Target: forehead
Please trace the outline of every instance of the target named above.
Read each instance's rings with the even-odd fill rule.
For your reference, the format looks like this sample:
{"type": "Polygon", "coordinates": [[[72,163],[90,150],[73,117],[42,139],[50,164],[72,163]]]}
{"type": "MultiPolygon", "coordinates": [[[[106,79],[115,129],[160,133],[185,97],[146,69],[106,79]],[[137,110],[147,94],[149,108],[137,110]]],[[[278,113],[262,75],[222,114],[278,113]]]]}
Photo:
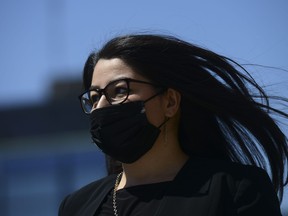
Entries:
{"type": "Polygon", "coordinates": [[[138,74],[129,66],[120,59],[116,58],[112,59],[100,59],[97,63],[95,67],[93,73],[91,86],[97,86],[101,88],[105,87],[109,82],[122,78],[144,79],[143,78],[143,77],[138,74]]]}

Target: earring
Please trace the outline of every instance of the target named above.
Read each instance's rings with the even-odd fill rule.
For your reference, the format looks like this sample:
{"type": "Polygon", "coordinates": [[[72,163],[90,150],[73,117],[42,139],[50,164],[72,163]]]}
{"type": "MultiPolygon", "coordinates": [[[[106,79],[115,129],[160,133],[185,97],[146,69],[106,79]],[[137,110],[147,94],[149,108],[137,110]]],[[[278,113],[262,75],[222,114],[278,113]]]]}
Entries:
{"type": "Polygon", "coordinates": [[[165,119],[164,129],[163,127],[164,139],[164,144],[166,147],[167,143],[167,129],[166,124],[169,119],[167,116],[165,119]]]}

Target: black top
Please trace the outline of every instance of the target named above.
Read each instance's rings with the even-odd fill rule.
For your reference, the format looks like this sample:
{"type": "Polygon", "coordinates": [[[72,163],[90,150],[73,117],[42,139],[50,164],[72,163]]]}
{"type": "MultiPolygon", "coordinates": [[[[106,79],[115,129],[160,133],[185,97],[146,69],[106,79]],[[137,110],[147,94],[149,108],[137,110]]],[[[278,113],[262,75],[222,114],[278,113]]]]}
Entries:
{"type": "MultiPolygon", "coordinates": [[[[176,176],[162,192],[152,198],[148,209],[144,207],[145,202],[141,202],[135,209],[144,209],[148,211],[155,211],[145,215],[154,216],[253,216],[279,216],[281,215],[279,202],[270,179],[266,172],[262,169],[253,166],[243,165],[226,161],[201,158],[190,158],[176,176]],[[158,200],[157,196],[161,197],[158,200]]],[[[96,181],[67,196],[60,205],[59,212],[59,216],[98,216],[97,212],[104,208],[105,198],[107,198],[113,189],[116,179],[116,175],[112,175],[96,181]]],[[[123,196],[119,193],[120,201],[118,205],[121,208],[123,196]]],[[[119,212],[119,216],[127,216],[126,213],[119,212]]],[[[125,212],[128,208],[126,205],[124,209],[118,209],[125,212]]],[[[133,204],[129,208],[134,209],[133,204]]],[[[124,195],[125,200],[128,197],[124,195]]]]}
{"type": "MultiPolygon", "coordinates": [[[[157,210],[170,182],[164,182],[160,183],[150,184],[135,186],[118,190],[116,194],[116,198],[117,208],[118,214],[122,216],[141,216],[154,215],[157,210]]],[[[113,189],[109,194],[108,194],[95,216],[114,216],[113,203],[113,189]]]]}

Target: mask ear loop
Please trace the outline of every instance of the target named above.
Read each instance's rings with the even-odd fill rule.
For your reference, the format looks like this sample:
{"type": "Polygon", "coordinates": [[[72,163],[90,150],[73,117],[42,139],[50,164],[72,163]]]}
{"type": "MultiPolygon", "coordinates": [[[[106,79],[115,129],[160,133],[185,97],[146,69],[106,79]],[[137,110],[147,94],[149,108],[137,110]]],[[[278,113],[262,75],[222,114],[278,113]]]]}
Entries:
{"type": "Polygon", "coordinates": [[[166,117],[165,117],[165,121],[164,119],[163,123],[159,124],[161,125],[157,127],[160,129],[168,120],[169,122],[170,118],[166,117]]]}
{"type": "MultiPolygon", "coordinates": [[[[167,134],[166,125],[165,125],[168,120],[170,120],[170,118],[166,117],[165,118],[165,119],[158,127],[159,130],[164,124],[163,132],[164,130],[164,143],[166,146],[167,140],[167,134]]],[[[150,100],[163,93],[168,89],[166,88],[164,88],[154,95],[143,101],[143,105],[147,102],[150,100]]],[[[143,109],[141,111],[142,113],[145,112],[145,107],[143,106],[143,109]]]]}
{"type": "MultiPolygon", "coordinates": [[[[166,145],[167,141],[167,134],[166,125],[165,125],[168,120],[170,120],[170,118],[166,117],[165,116],[165,120],[159,125],[161,126],[158,126],[158,130],[159,129],[164,125],[164,130],[163,128],[164,134],[164,142],[166,145]]],[[[163,89],[159,91],[159,92],[145,100],[144,102],[143,100],[143,105],[147,102],[150,100],[163,93],[168,89],[166,88],[163,89]]],[[[142,113],[145,112],[145,107],[143,106],[142,113]]]]}
{"type": "Polygon", "coordinates": [[[162,89],[158,92],[150,97],[148,99],[144,100],[144,104],[145,103],[159,95],[163,93],[168,89],[164,88],[162,89]]]}
{"type": "MultiPolygon", "coordinates": [[[[163,89],[157,93],[153,95],[147,99],[143,101],[143,110],[142,108],[141,113],[144,113],[145,111],[145,109],[144,104],[149,101],[152,100],[152,99],[166,91],[166,87],[165,89],[163,89]]],[[[158,127],[159,128],[161,128],[159,127],[163,125],[162,124],[158,127]]]]}
{"type": "MultiPolygon", "coordinates": [[[[143,105],[150,100],[163,93],[168,89],[166,88],[165,88],[161,90],[157,93],[153,95],[147,99],[143,101],[143,105]]],[[[160,124],[160,126],[158,126],[159,129],[171,118],[165,117],[165,121],[164,119],[163,123],[160,124]]],[[[145,112],[145,109],[144,106],[142,112],[145,112]]]]}

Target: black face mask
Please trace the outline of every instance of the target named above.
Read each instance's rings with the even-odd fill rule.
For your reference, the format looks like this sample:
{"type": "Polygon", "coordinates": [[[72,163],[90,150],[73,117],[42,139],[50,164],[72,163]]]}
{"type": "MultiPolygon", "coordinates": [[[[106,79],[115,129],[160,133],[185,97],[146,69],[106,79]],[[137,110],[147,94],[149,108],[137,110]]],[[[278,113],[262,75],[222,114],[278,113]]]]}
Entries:
{"type": "Polygon", "coordinates": [[[133,163],[151,149],[158,136],[160,133],[160,128],[166,121],[158,127],[155,126],[148,122],[145,111],[144,105],[145,101],[135,101],[137,102],[132,102],[96,109],[91,114],[91,131],[92,139],[97,146],[106,154],[119,161],[125,163],[133,163]]]}

